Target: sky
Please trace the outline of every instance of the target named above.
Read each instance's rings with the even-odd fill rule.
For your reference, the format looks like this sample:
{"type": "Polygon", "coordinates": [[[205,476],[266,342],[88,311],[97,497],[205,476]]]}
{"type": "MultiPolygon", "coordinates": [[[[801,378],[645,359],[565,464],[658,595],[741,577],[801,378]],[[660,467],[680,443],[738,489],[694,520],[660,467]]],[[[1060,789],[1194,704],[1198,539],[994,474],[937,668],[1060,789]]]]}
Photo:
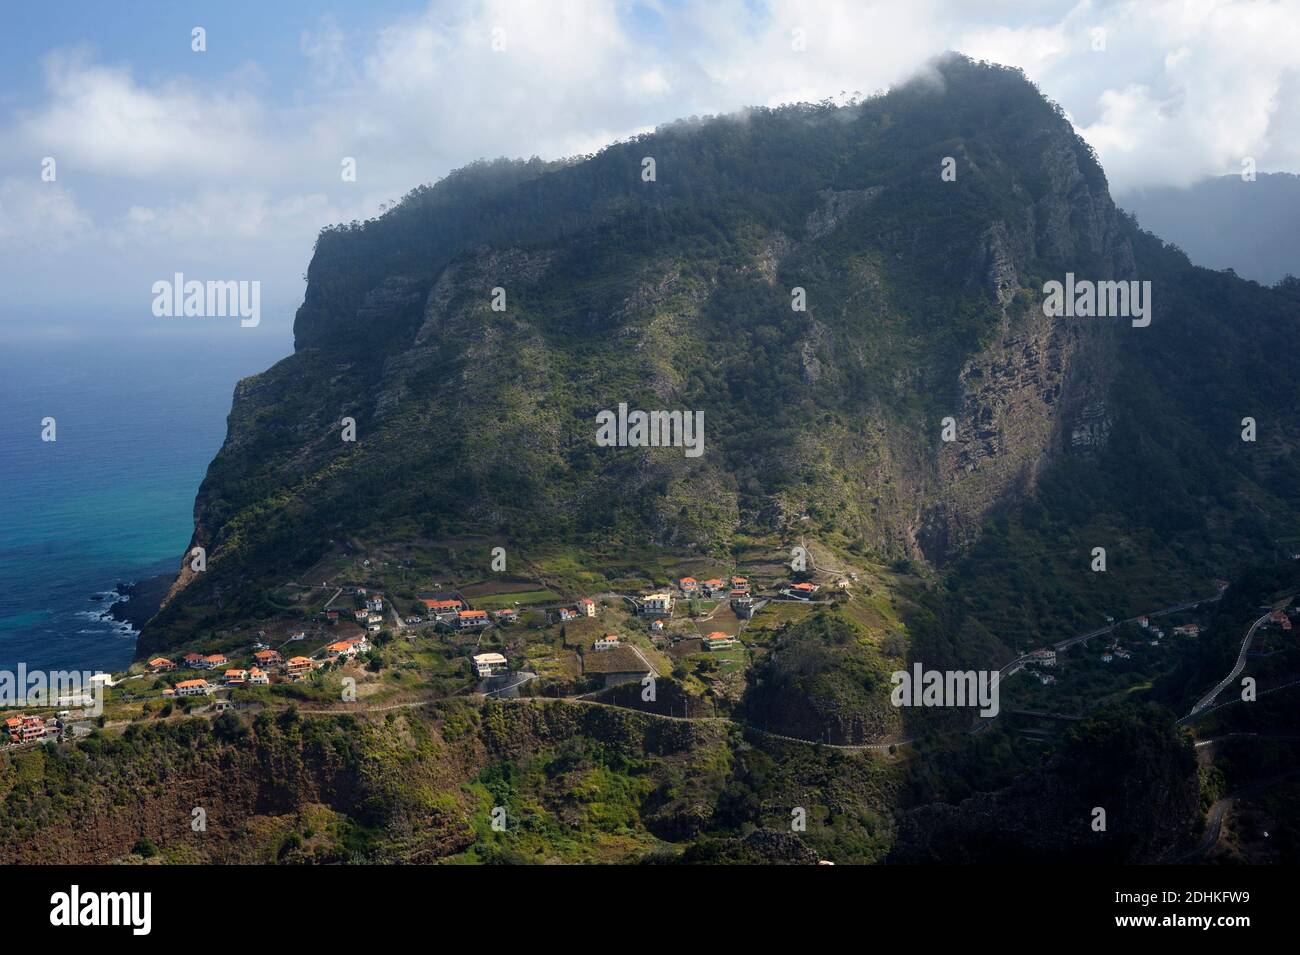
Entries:
{"type": "Polygon", "coordinates": [[[1115,195],[1151,185],[1185,185],[1205,176],[1239,172],[1245,156],[1262,172],[1300,170],[1300,0],[1153,0],[1149,2],[777,0],[434,0],[157,2],[118,4],[73,0],[59,4],[0,5],[0,343],[201,334],[214,342],[252,333],[288,341],[316,234],[325,225],[373,217],[410,190],[480,157],[582,155],[681,117],[888,89],[945,49],[1021,68],[1067,115],[1100,156],[1115,195]],[[247,328],[235,319],[156,317],[152,284],[178,273],[187,279],[260,282],[261,324],[247,328]],[[342,175],[347,160],[354,162],[355,182],[342,175]]]}

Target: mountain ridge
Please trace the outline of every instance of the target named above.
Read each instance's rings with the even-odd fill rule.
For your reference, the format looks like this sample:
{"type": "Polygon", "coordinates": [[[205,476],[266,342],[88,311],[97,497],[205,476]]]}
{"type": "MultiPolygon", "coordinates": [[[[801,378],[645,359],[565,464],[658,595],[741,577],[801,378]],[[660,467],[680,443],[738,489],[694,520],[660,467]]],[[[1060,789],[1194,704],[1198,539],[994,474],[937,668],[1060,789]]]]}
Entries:
{"type": "MultiPolygon", "coordinates": [[[[912,558],[943,569],[979,540],[987,520],[1032,499],[1043,476],[1063,463],[1093,468],[1118,427],[1113,397],[1136,353],[1175,341],[1177,285],[1191,267],[1179,253],[1146,236],[1112,203],[1094,153],[1021,73],[953,55],[935,64],[940,83],[922,79],[855,106],[804,105],[673,125],[576,161],[478,163],[410,196],[381,219],[322,232],[295,324],[296,354],[238,387],[228,437],[197,496],[194,545],[207,548],[209,569],[199,576],[183,568],[165,609],[141,639],[141,654],[166,645],[160,631],[180,624],[182,603],[249,609],[244,590],[266,586],[266,575],[312,564],[335,541],[364,533],[404,537],[483,532],[519,548],[626,541],[719,555],[742,534],[786,541],[809,530],[881,559],[912,558]],[[1044,316],[1040,289],[1068,270],[1100,280],[1157,276],[1154,328],[1044,316]],[[595,448],[595,415],[624,401],[632,407],[702,409],[708,424],[708,454],[694,462],[673,449],[595,448]],[[342,418],[355,419],[359,441],[340,441],[342,418]],[[796,286],[808,294],[806,313],[789,308],[796,286]],[[641,181],[644,156],[656,159],[656,181],[641,181]],[[940,179],[942,161],[956,159],[957,181],[940,179]],[[946,416],[956,424],[957,441],[940,439],[946,416]],[[506,290],[506,311],[491,310],[496,288],[506,290]]],[[[1284,290],[1262,306],[1280,314],[1288,301],[1284,290]]],[[[1223,333],[1207,318],[1200,334],[1223,333]]]]}

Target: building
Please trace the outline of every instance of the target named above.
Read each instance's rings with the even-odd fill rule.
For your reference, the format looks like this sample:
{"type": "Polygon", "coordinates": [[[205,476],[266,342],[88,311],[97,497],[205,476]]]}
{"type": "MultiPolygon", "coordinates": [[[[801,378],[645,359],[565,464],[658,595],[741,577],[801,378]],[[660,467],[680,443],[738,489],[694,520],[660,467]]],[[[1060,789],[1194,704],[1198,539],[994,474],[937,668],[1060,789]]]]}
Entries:
{"type": "Polygon", "coordinates": [[[1055,666],[1057,662],[1056,650],[1048,649],[1039,649],[1033,651],[1027,655],[1028,662],[1046,666],[1055,666]]]}
{"type": "Polygon", "coordinates": [[[1112,654],[1109,652],[1104,652],[1101,657],[1101,661],[1104,663],[1108,663],[1112,662],[1113,658],[1112,654]]]}
{"type": "Polygon", "coordinates": [[[496,619],[499,624],[511,624],[518,621],[518,611],[513,608],[505,608],[496,612],[496,619]]]}
{"type": "Polygon", "coordinates": [[[1150,621],[1148,617],[1144,615],[1137,618],[1137,622],[1142,629],[1147,629],[1150,625],[1150,621]]]}
{"type": "Polygon", "coordinates": [[[559,608],[556,612],[556,619],[561,623],[576,619],[578,615],[576,610],[572,608],[559,608]]]}
{"type": "Polygon", "coordinates": [[[147,667],[151,672],[156,673],[175,670],[177,665],[168,659],[159,657],[148,660],[147,667]]]}
{"type": "Polygon", "coordinates": [[[377,613],[382,613],[384,607],[382,597],[378,595],[373,595],[366,598],[365,602],[365,606],[367,610],[377,613]]]}
{"type": "Polygon", "coordinates": [[[607,687],[644,679],[651,671],[638,653],[628,646],[620,646],[604,652],[583,655],[584,675],[601,681],[607,687]]]}
{"type": "Polygon", "coordinates": [[[47,735],[47,728],[44,720],[38,716],[23,716],[19,736],[21,742],[28,742],[33,740],[42,739],[47,735]]]}
{"type": "Polygon", "coordinates": [[[479,654],[475,654],[472,658],[476,673],[481,678],[485,679],[508,672],[508,664],[506,658],[498,652],[487,652],[479,654]]]}
{"type": "Polygon", "coordinates": [[[615,634],[605,634],[594,642],[593,649],[597,651],[606,651],[617,647],[621,645],[621,641],[619,636],[615,634]]]}
{"type": "Polygon", "coordinates": [[[462,610],[457,613],[456,620],[456,626],[460,629],[474,629],[489,626],[491,622],[486,610],[462,610]]]}
{"type": "Polygon", "coordinates": [[[312,662],[309,658],[301,656],[290,657],[285,666],[285,669],[288,676],[295,681],[305,679],[311,672],[313,668],[312,662]]]}
{"type": "Polygon", "coordinates": [[[207,681],[202,679],[179,681],[174,688],[176,696],[185,697],[211,694],[215,690],[214,686],[207,681]]]}
{"type": "Polygon", "coordinates": [[[345,657],[351,657],[355,655],[356,651],[354,645],[347,641],[337,641],[329,645],[325,648],[325,652],[332,658],[345,657]]]}
{"type": "Polygon", "coordinates": [[[748,579],[742,576],[734,576],[730,580],[732,596],[750,592],[750,586],[748,579]]]}
{"type": "Polygon", "coordinates": [[[453,618],[462,608],[461,601],[453,599],[425,599],[424,602],[430,615],[440,619],[445,618],[453,618]]]}
{"type": "Polygon", "coordinates": [[[243,685],[248,682],[249,672],[244,669],[229,669],[225,671],[223,683],[228,686],[236,686],[243,685]]]}
{"type": "Polygon", "coordinates": [[[248,683],[251,685],[268,685],[270,682],[269,673],[254,666],[248,673],[248,683]]]}
{"type": "Polygon", "coordinates": [[[753,616],[754,608],[754,601],[751,595],[744,593],[732,596],[730,603],[733,611],[739,619],[748,619],[753,616]]]}
{"type": "Polygon", "coordinates": [[[717,596],[725,592],[725,586],[723,581],[717,578],[713,578],[702,582],[700,586],[704,595],[710,597],[717,596]]]}
{"type": "Polygon", "coordinates": [[[684,577],[679,580],[679,587],[683,595],[689,597],[697,595],[700,589],[698,581],[692,577],[684,577]]]}
{"type": "Polygon", "coordinates": [[[1278,610],[1271,613],[1269,617],[1270,623],[1279,626],[1282,630],[1287,631],[1291,630],[1292,626],[1291,621],[1283,611],[1278,610]]]}
{"type": "Polygon", "coordinates": [[[253,655],[254,661],[259,667],[269,668],[278,665],[282,662],[282,657],[280,653],[274,650],[267,650],[256,651],[253,655]]]}
{"type": "Polygon", "coordinates": [[[664,628],[662,620],[654,619],[650,625],[651,632],[662,632],[664,628]]]}
{"type": "Polygon", "coordinates": [[[655,593],[644,598],[642,604],[642,613],[646,615],[671,615],[674,602],[673,597],[667,593],[655,593]]]}
{"type": "Polygon", "coordinates": [[[224,667],[228,662],[227,658],[222,654],[218,653],[204,656],[197,665],[200,669],[216,669],[220,667],[224,667]]]}
{"type": "Polygon", "coordinates": [[[593,618],[596,614],[596,604],[592,599],[584,597],[577,600],[577,609],[580,615],[593,618]]]}
{"type": "Polygon", "coordinates": [[[351,646],[356,653],[362,653],[367,652],[372,648],[366,636],[362,636],[348,638],[345,642],[351,646]]]}
{"type": "Polygon", "coordinates": [[[182,664],[188,668],[200,668],[204,658],[203,655],[196,653],[188,653],[182,657],[182,664]]]}
{"type": "Polygon", "coordinates": [[[1185,636],[1197,636],[1200,631],[1200,625],[1193,623],[1186,624],[1174,627],[1172,631],[1174,635],[1185,636]]]}
{"type": "Polygon", "coordinates": [[[810,600],[815,593],[820,589],[818,585],[804,582],[791,585],[781,592],[786,596],[803,600],[810,600]]]}
{"type": "Polygon", "coordinates": [[[719,631],[711,633],[702,638],[703,648],[710,651],[714,650],[723,649],[733,646],[737,641],[735,637],[719,631]]]}

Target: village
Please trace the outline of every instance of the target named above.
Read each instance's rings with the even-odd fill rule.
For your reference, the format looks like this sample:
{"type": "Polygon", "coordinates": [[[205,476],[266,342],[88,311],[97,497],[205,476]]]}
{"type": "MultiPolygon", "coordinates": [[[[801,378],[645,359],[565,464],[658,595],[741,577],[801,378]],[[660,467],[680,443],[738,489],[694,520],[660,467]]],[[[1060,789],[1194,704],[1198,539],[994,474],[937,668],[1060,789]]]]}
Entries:
{"type": "MultiPolygon", "coordinates": [[[[687,573],[638,590],[604,590],[564,600],[539,581],[507,581],[494,593],[483,582],[404,589],[368,583],[340,583],[312,611],[217,633],[186,653],[153,656],[105,680],[109,717],[115,720],[256,707],[279,699],[304,705],[332,706],[365,698],[370,703],[472,694],[505,699],[538,692],[577,697],[670,674],[698,694],[715,697],[720,706],[740,698],[746,672],[765,638],[831,599],[847,599],[852,582],[847,576],[820,583],[777,564],[757,565],[762,582],[730,565],[698,577],[687,573]],[[759,646],[747,644],[744,632],[760,617],[759,646]]],[[[58,717],[17,714],[9,720],[5,745],[25,745],[66,736],[58,717]]],[[[381,567],[358,561],[359,576],[382,578],[381,567]]],[[[92,724],[80,718],[83,733],[92,724]]]]}
{"type": "MultiPolygon", "coordinates": [[[[634,698],[609,695],[625,684],[648,686],[660,677],[673,677],[675,715],[728,715],[740,701],[752,668],[780,633],[821,606],[850,603],[876,633],[897,632],[900,622],[890,615],[891,599],[871,595],[876,579],[866,567],[793,570],[770,551],[743,564],[687,560],[634,587],[599,585],[568,599],[542,576],[470,577],[463,583],[419,583],[409,565],[364,557],[328,569],[336,579],[350,571],[355,581],[292,586],[299,610],[194,640],[186,653],[154,656],[105,681],[108,718],[115,722],[290,703],[326,711],[360,705],[379,708],[468,695],[506,700],[526,696],[594,698],[626,705],[634,698]]],[[[1031,650],[1004,669],[1004,678],[1021,671],[1025,676],[1005,685],[1008,707],[1047,712],[1079,712],[1100,696],[1121,692],[1161,666],[1163,640],[1196,638],[1202,626],[1195,607],[1174,615],[1117,621],[1065,644],[1031,650]]],[[[15,714],[7,724],[7,746],[23,746],[90,731],[85,715],[15,714]]],[[[1294,608],[1275,624],[1288,627],[1294,608]]]]}

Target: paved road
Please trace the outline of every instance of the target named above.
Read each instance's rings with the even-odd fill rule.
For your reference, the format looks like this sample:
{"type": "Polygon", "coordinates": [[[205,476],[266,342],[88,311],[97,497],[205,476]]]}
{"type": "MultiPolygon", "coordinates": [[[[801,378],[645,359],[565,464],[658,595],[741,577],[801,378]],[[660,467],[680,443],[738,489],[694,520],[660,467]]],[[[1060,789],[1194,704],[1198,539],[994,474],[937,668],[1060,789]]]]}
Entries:
{"type": "Polygon", "coordinates": [[[1272,611],[1259,617],[1250,627],[1244,638],[1234,667],[1218,684],[1195,704],[1187,715],[1178,721],[1178,725],[1183,725],[1211,706],[1217,696],[1233,683],[1245,667],[1248,651],[1255,634],[1262,625],[1268,621],[1272,611]]]}
{"type": "MultiPolygon", "coordinates": [[[[1202,604],[1216,602],[1221,598],[1221,594],[1211,597],[1188,601],[1166,608],[1118,621],[1077,636],[1071,637],[1053,644],[1053,649],[1059,653],[1075,645],[1113,631],[1123,624],[1136,622],[1143,616],[1150,618],[1164,616],[1196,607],[1202,604]]],[[[1024,667],[1030,656],[1026,654],[1012,661],[1000,668],[995,683],[1024,667]]]]}

